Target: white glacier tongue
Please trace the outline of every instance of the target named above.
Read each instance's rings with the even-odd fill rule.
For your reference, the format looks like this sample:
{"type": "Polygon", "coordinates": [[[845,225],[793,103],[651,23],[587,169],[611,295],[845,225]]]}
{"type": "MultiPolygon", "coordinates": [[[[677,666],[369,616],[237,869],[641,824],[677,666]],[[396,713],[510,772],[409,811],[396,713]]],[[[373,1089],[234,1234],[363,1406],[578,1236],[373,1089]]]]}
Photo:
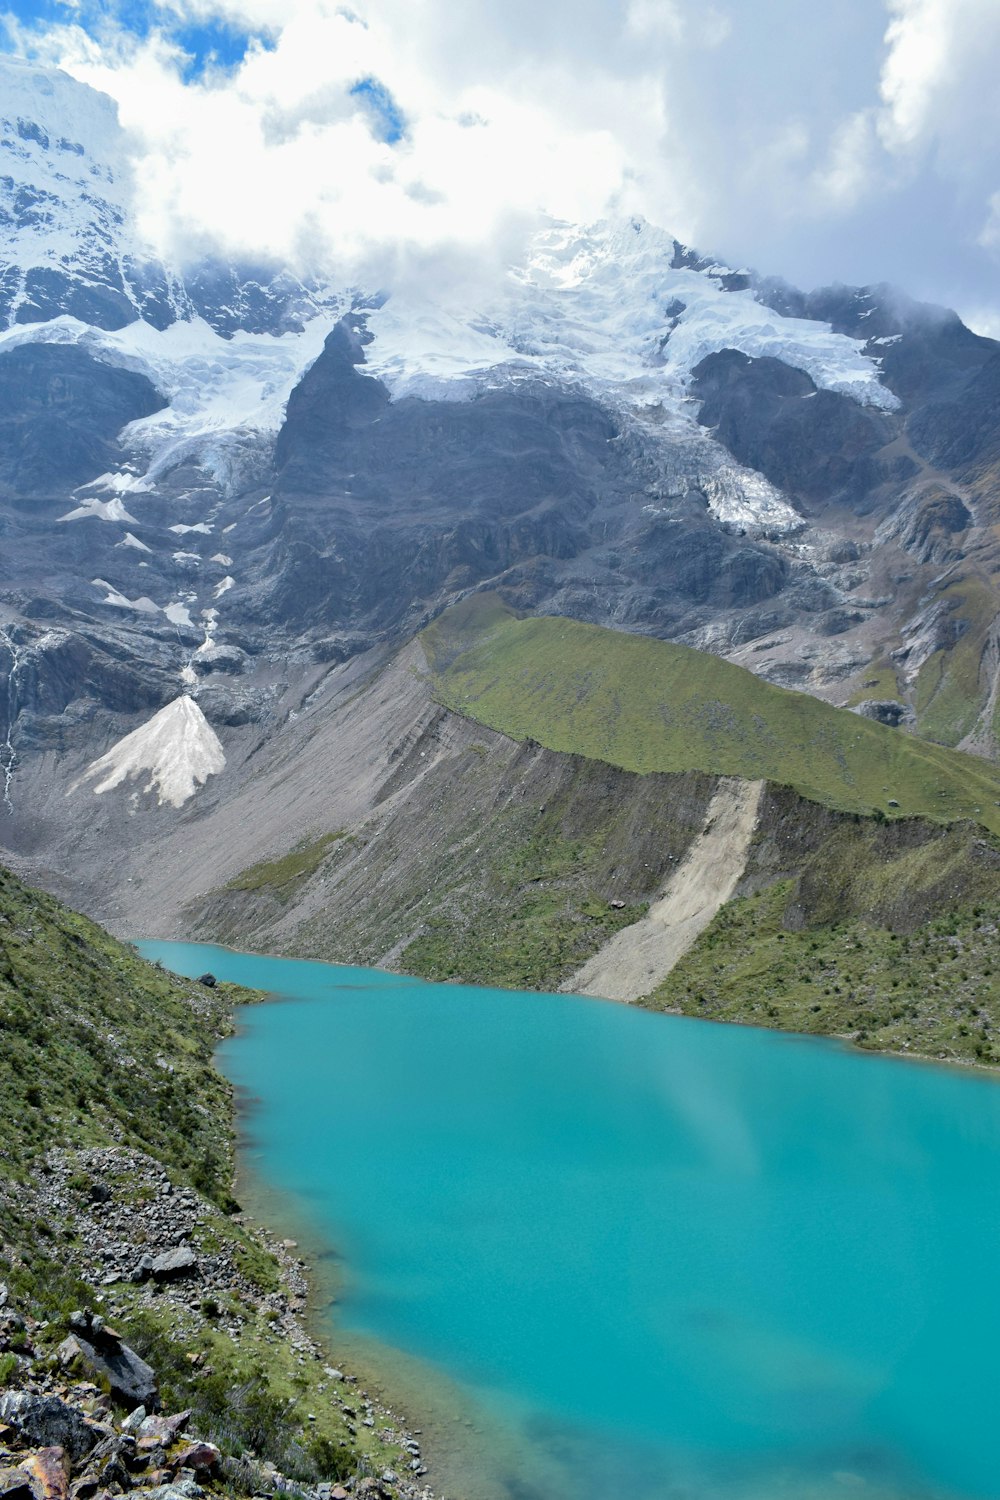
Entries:
{"type": "Polygon", "coordinates": [[[117,787],[127,780],[145,778],[141,791],[145,793],[156,791],[159,805],[167,803],[177,808],[183,805],[209,777],[222,771],[226,763],[221,743],[202,711],[191,697],[183,695],[164,707],[145,724],[124,737],[100,758],[91,763],[69,790],[68,796],[86,781],[96,782],[93,791],[99,795],[117,787]]]}
{"type": "Polygon", "coordinates": [[[709,272],[672,266],[675,242],[669,235],[640,219],[601,222],[588,228],[557,224],[534,235],[524,262],[510,269],[503,294],[476,309],[392,296],[368,317],[376,341],[367,349],[367,365],[398,395],[462,398],[495,381],[501,370],[574,381],[604,399],[635,409],[657,405],[680,409],[688,395],[693,367],[712,352],[733,348],[752,357],[771,356],[806,372],[819,387],[849,395],[861,403],[891,410],[899,402],[880,382],[877,363],[864,354],[861,342],[833,332],[826,323],[784,317],[756,301],[750,290],[726,291],[709,272]]]}
{"type": "Polygon", "coordinates": [[[126,449],[145,469],[139,476],[130,469],[102,475],[82,488],[95,494],[60,519],[71,520],[93,515],[106,519],[137,520],[125,510],[122,494],[134,505],[179,462],[195,461],[222,487],[229,485],[248,440],[273,437],[281,426],[289,394],[319,353],[335,321],[351,305],[347,294],[333,307],[306,324],[302,332],[279,334],[238,332],[228,339],[220,336],[200,316],[178,321],[161,330],[140,319],[115,330],[97,329],[69,315],[0,331],[0,352],[28,343],[78,344],[103,362],[143,374],[170,402],[165,408],[129,424],[120,435],[126,449]],[[110,501],[96,498],[100,492],[117,496],[110,501]]]}

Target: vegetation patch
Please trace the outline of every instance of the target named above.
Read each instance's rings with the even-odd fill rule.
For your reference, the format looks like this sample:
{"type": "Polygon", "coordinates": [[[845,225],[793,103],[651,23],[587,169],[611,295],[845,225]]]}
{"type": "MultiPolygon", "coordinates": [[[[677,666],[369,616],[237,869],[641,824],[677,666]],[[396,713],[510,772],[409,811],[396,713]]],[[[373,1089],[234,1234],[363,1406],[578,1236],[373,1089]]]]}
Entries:
{"type": "Polygon", "coordinates": [[[531,989],[553,988],[622,927],[639,920],[647,908],[646,903],[612,905],[592,890],[600,853],[600,839],[567,839],[551,828],[541,828],[530,839],[507,841],[490,867],[484,888],[477,892],[457,889],[441,913],[428,920],[426,931],[404,949],[400,961],[404,970],[435,981],[474,976],[478,982],[504,987],[531,989]]]}
{"type": "Polygon", "coordinates": [[[533,739],[550,748],[594,757],[636,772],[698,770],[783,784],[826,806],[893,817],[917,814],[945,822],[968,817],[1000,832],[1000,770],[986,762],[900,732],[802,694],[781,689],[721,659],[679,645],[554,617],[520,619],[488,597],[483,604],[483,629],[477,632],[476,599],[467,601],[454,627],[447,612],[423,635],[439,699],[452,709],[518,739],[533,739]]]}
{"type": "Polygon", "coordinates": [[[145,962],[97,926],[42,892],[27,888],[8,871],[0,867],[0,1116],[4,1123],[0,1170],[6,1178],[20,1179],[40,1154],[53,1146],[117,1143],[133,1146],[170,1163],[200,1191],[224,1205],[228,1200],[233,1164],[230,1087],[213,1066],[213,1049],[228,1029],[234,999],[253,997],[231,986],[206,987],[172,977],[145,962]]]}
{"type": "Polygon", "coordinates": [[[974,728],[988,695],[990,683],[983,681],[982,663],[990,629],[1000,609],[1000,599],[994,589],[982,578],[968,577],[949,585],[938,596],[947,609],[947,643],[933,653],[921,667],[915,686],[915,704],[919,734],[945,745],[956,745],[974,728]]]}
{"type": "Polygon", "coordinates": [[[859,919],[794,932],[785,923],[793,883],[789,882],[727,905],[669,977],[642,1003],[650,1008],[798,1032],[845,1036],[865,1048],[910,1052],[930,1058],[988,1064],[1000,1063],[1000,972],[995,915],[982,908],[960,908],[905,935],[859,919]]]}
{"type": "Polygon", "coordinates": [[[259,862],[247,868],[228,882],[226,889],[250,892],[267,890],[284,900],[289,899],[298,887],[316,872],[333,845],[346,836],[344,829],[325,833],[313,841],[303,841],[285,855],[276,860],[259,862]]]}
{"type": "Polygon", "coordinates": [[[751,850],[746,884],[757,889],[725,905],[669,976],[641,1003],[651,1008],[800,1032],[845,1036],[868,1048],[910,1052],[933,1058],[987,1064],[1000,1064],[1000,964],[996,959],[1000,901],[1000,843],[969,823],[940,828],[920,820],[882,821],[815,811],[812,827],[803,827],[789,793],[772,794],[751,850]],[[783,856],[785,874],[776,880],[783,856]]]}
{"type": "Polygon", "coordinates": [[[30,1320],[32,1357],[5,1359],[0,1383],[30,1378],[32,1370],[56,1368],[56,1351],[77,1308],[99,1310],[154,1368],[167,1409],[190,1409],[194,1426],[226,1455],[226,1492],[256,1494],[275,1488],[261,1464],[275,1464],[288,1483],[330,1482],[410,1462],[395,1428],[373,1424],[392,1415],[364,1399],[371,1426],[353,1420],[354,1387],[332,1380],[321,1351],[296,1318],[307,1291],[299,1264],[242,1218],[231,1195],[234,1151],[233,1089],[212,1065],[215,1046],[231,1027],[232,1004],[258,997],[229,984],[210,987],[168,975],[88,921],[0,868],[0,1268],[10,1311],[30,1320]],[[169,1283],[135,1271],[142,1255],[170,1251],[180,1241],[196,1256],[197,1279],[169,1283]]]}
{"type": "Polygon", "coordinates": [[[869,700],[903,702],[896,670],[892,664],[882,660],[871,664],[864,672],[858,688],[848,700],[847,707],[854,707],[869,700]]]}

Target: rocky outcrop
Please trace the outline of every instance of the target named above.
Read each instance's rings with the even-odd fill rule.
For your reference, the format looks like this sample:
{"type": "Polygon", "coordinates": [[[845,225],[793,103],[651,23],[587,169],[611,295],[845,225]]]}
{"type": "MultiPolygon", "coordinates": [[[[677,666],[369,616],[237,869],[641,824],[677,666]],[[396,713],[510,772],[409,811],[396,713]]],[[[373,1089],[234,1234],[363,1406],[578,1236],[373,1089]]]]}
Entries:
{"type": "Polygon", "coordinates": [[[30,343],[5,352],[0,360],[0,495],[23,497],[64,493],[116,467],[124,456],[117,435],[127,423],[161,409],[166,403],[146,377],[102,362],[77,345],[30,343]]]}
{"type": "Polygon", "coordinates": [[[939,565],[956,561],[962,557],[964,535],[975,522],[971,511],[956,490],[933,483],[914,493],[906,496],[896,511],[882,524],[876,535],[880,542],[894,540],[921,563],[939,565]]]}
{"type": "Polygon", "coordinates": [[[94,1384],[54,1382],[41,1370],[28,1366],[18,1372],[25,1385],[0,1396],[0,1469],[0,1494],[7,1500],[89,1500],[100,1492],[104,1497],[127,1492],[160,1500],[198,1500],[205,1492],[202,1486],[222,1476],[222,1453],[213,1443],[193,1442],[184,1433],[191,1413],[182,1412],[166,1417],[150,1415],[139,1405],[124,1419],[94,1384]]]}
{"type": "Polygon", "coordinates": [[[854,706],[855,711],[862,716],[894,728],[911,727],[915,721],[916,716],[914,710],[908,705],[894,699],[865,699],[854,706]]]}
{"type": "Polygon", "coordinates": [[[871,507],[871,491],[887,477],[875,455],[895,436],[897,418],[858,404],[847,396],[817,388],[808,375],[771,358],[752,359],[736,351],[727,350],[704,359],[695,369],[692,392],[702,403],[698,418],[741,462],[759,471],[794,499],[815,506],[838,499],[862,511],[871,507]]]}
{"type": "Polygon", "coordinates": [[[104,1318],[89,1311],[74,1312],[69,1319],[71,1334],[62,1352],[70,1361],[78,1355],[93,1373],[106,1383],[113,1398],[129,1408],[141,1407],[155,1409],[159,1403],[157,1379],[152,1368],[124,1342],[120,1334],[106,1324],[104,1318]]]}
{"type": "Polygon", "coordinates": [[[57,1447],[64,1450],[71,1462],[77,1463],[89,1455],[99,1440],[99,1435],[80,1410],[69,1405],[54,1395],[42,1394],[29,1390],[6,1391],[0,1398],[0,1420],[15,1431],[24,1444],[43,1449],[57,1447]]]}
{"type": "MultiPolygon", "coordinates": [[[[274,1241],[255,1228],[256,1254],[274,1258],[278,1285],[266,1293],[243,1273],[231,1249],[198,1255],[199,1280],[182,1275],[136,1281],[129,1275],[146,1245],[177,1238],[181,1243],[151,1259],[191,1268],[189,1237],[219,1233],[215,1207],[190,1189],[174,1186],[161,1164],[139,1152],[112,1148],[49,1152],[36,1179],[19,1187],[19,1204],[77,1245],[73,1270],[114,1301],[120,1288],[124,1318],[142,1310],[190,1342],[195,1328],[211,1330],[212,1346],[224,1354],[227,1339],[236,1357],[259,1317],[266,1318],[269,1339],[289,1348],[297,1371],[319,1372],[308,1399],[333,1406],[349,1440],[361,1426],[378,1433],[376,1478],[367,1458],[345,1480],[340,1494],[381,1500],[432,1500],[420,1441],[390,1406],[364,1389],[356,1376],[329,1364],[327,1352],[302,1324],[309,1291],[304,1264],[294,1241],[274,1241]]],[[[219,1433],[198,1424],[188,1406],[160,1412],[157,1374],[92,1307],[73,1312],[65,1324],[40,1322],[18,1311],[5,1285],[0,1282],[0,1355],[13,1355],[0,1396],[0,1497],[4,1500],[84,1500],[137,1492],[137,1500],[193,1500],[245,1491],[248,1481],[262,1497],[293,1490],[310,1500],[334,1500],[344,1468],[318,1481],[289,1476],[265,1456],[226,1448],[224,1413],[218,1414],[219,1433]],[[123,1361],[128,1360],[132,1381],[123,1380],[123,1361]]],[[[190,1358],[196,1406],[198,1382],[214,1376],[201,1351],[190,1358]]],[[[336,1461],[354,1468],[348,1448],[341,1448],[336,1461]]],[[[5,1183],[0,1175],[0,1210],[5,1209],[5,1183]]],[[[8,1258],[12,1247],[0,1244],[0,1257],[8,1258]]]]}

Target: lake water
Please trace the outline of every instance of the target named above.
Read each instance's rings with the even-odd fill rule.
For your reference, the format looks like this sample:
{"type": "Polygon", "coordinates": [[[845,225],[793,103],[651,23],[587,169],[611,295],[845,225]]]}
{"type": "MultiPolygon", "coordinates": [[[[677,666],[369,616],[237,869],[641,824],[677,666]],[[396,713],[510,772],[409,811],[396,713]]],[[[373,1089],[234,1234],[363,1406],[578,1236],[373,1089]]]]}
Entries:
{"type": "Polygon", "coordinates": [[[434,1488],[467,1500],[718,1500],[1000,1497],[1000,1086],[992,1077],[858,1054],[830,1043],[649,1014],[593,1000],[424,983],[379,972],[245,955],[202,945],[142,943],[143,953],[188,976],[205,972],[281,994],[285,1001],[241,1011],[241,1033],[222,1047],[220,1064],[253,1104],[243,1120],[253,1170],[284,1193],[314,1237],[336,1251],[344,1273],[334,1317],[336,1338],[353,1338],[381,1370],[424,1385],[434,1488]],[[446,1435],[446,1412],[479,1429],[464,1446],[446,1435]]]}

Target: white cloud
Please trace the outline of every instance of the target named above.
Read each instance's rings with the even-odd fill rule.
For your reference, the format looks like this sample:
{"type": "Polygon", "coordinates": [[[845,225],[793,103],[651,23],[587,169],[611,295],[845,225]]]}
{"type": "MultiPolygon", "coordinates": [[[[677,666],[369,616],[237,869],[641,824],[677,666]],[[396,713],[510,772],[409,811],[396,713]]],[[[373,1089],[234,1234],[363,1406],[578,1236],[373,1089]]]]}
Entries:
{"type": "Polygon", "coordinates": [[[879,117],[879,133],[889,152],[902,153],[932,144],[944,153],[951,171],[963,167],[963,153],[972,146],[974,163],[980,160],[986,130],[995,138],[1000,124],[1000,101],[995,84],[1000,47],[1000,9],[995,0],[888,0],[891,19],[886,32],[887,51],[880,82],[882,106],[879,117]]]}
{"type": "Polygon", "coordinates": [[[952,62],[953,18],[963,0],[955,0],[889,0],[893,17],[885,33],[888,51],[880,83],[880,93],[885,107],[880,116],[879,129],[883,140],[889,150],[911,147],[925,133],[935,97],[945,80],[952,62]]]}
{"type": "Polygon", "coordinates": [[[851,210],[861,201],[870,188],[875,171],[876,146],[873,111],[865,109],[848,116],[834,131],[827,159],[812,178],[816,206],[822,212],[851,210]]]}
{"type": "Polygon", "coordinates": [[[928,157],[935,157],[951,177],[975,173],[1000,129],[1000,109],[992,82],[1000,52],[1000,7],[995,0],[886,0],[888,15],[876,100],[846,115],[832,130],[827,156],[812,178],[817,191],[831,212],[850,211],[873,194],[893,191],[925,167],[928,157]]]}
{"type": "MultiPolygon", "coordinates": [[[[319,259],[349,268],[404,249],[494,245],[517,223],[543,212],[571,219],[594,219],[613,205],[633,207],[637,179],[647,172],[655,190],[671,189],[669,170],[650,148],[666,128],[662,80],[639,64],[623,75],[586,56],[499,60],[469,55],[470,39],[455,36],[449,7],[435,0],[418,10],[400,0],[362,0],[357,18],[325,0],[300,0],[280,7],[269,0],[247,0],[224,11],[247,26],[277,28],[272,46],[253,45],[235,71],[184,82],[184,54],[160,31],[142,42],[108,23],[97,41],[76,24],[52,29],[42,44],[47,57],[116,100],[122,122],[133,138],[139,166],[140,223],[152,242],[167,252],[215,241],[232,251],[261,251],[305,264],[319,259]],[[390,145],[373,130],[370,103],[350,93],[359,80],[372,77],[389,91],[407,124],[402,140],[390,145]]],[[[176,0],[186,19],[221,13],[205,0],[176,0]]]]}
{"type": "Polygon", "coordinates": [[[682,12],[673,0],[630,0],[626,12],[626,28],[628,32],[640,38],[652,36],[663,37],[675,41],[680,40],[684,30],[684,20],[682,12]]]}
{"type": "Polygon", "coordinates": [[[970,304],[988,305],[987,273],[1000,244],[1000,99],[1000,0],[841,0],[802,19],[798,0],[466,0],[169,0],[178,23],[225,21],[265,38],[234,68],[184,82],[184,59],[166,29],[140,42],[107,19],[98,35],[69,19],[40,36],[12,27],[22,42],[113,97],[134,140],[143,226],[168,251],[200,249],[208,242],[331,267],[339,278],[487,274],[541,211],[574,220],[637,211],[700,247],[804,281],[891,278],[946,300],[956,297],[940,253],[947,229],[962,252],[970,304]],[[350,89],[367,76],[380,80],[406,121],[402,138],[389,145],[373,127],[372,107],[350,89]]]}

